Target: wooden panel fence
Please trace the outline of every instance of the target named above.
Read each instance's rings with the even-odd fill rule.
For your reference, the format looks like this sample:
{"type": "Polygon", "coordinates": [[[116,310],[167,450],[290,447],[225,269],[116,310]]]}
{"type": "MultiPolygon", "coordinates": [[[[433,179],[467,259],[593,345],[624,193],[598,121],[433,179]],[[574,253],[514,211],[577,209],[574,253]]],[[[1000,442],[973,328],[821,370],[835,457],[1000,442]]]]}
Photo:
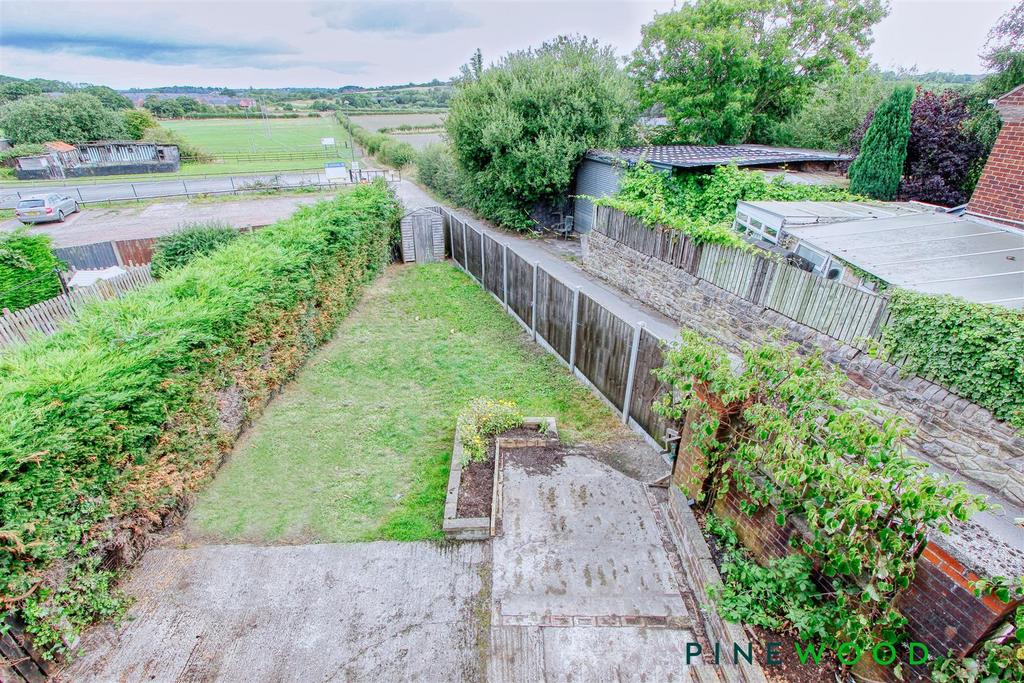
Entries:
{"type": "Polygon", "coordinates": [[[482,284],[500,300],[505,298],[506,287],[509,313],[515,315],[529,333],[535,324],[536,337],[572,368],[573,372],[585,379],[618,410],[623,420],[645,433],[654,442],[663,444],[666,422],[654,413],[651,404],[665,389],[651,373],[663,363],[661,339],[640,325],[634,326],[610,312],[582,291],[578,292],[542,268],[528,261],[512,247],[506,248],[488,235],[484,236],[483,260],[481,257],[481,232],[447,210],[435,209],[443,216],[453,258],[462,269],[476,277],[482,266],[482,284]]]}
{"type": "Polygon", "coordinates": [[[123,294],[143,287],[153,282],[149,266],[135,268],[129,268],[127,272],[109,280],[102,280],[91,286],[78,288],[70,292],[13,312],[4,309],[3,314],[0,318],[0,347],[10,347],[19,345],[41,335],[45,336],[57,332],[66,322],[74,317],[82,306],[92,301],[119,297],[123,294]]]}
{"type": "Polygon", "coordinates": [[[863,346],[866,339],[878,339],[888,316],[888,302],[885,297],[822,278],[776,258],[756,252],[715,245],[694,245],[690,237],[661,226],[648,227],[640,220],[609,207],[598,206],[593,230],[641,253],[658,259],[760,306],[772,310],[836,339],[855,346],[863,346]]]}
{"type": "Polygon", "coordinates": [[[577,316],[575,359],[576,366],[603,395],[621,412],[624,404],[634,330],[633,326],[623,321],[586,295],[580,294],[577,316]]]}

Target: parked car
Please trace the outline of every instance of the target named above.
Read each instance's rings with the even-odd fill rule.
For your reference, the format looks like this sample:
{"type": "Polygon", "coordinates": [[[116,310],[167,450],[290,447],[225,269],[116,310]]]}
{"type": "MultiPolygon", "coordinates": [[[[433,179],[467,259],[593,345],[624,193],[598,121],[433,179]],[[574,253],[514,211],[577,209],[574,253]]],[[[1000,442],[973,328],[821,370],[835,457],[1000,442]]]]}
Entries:
{"type": "Polygon", "coordinates": [[[78,212],[80,208],[77,201],[68,196],[56,193],[52,193],[24,198],[18,202],[15,211],[17,219],[24,224],[57,221],[63,222],[68,214],[78,212]]]}

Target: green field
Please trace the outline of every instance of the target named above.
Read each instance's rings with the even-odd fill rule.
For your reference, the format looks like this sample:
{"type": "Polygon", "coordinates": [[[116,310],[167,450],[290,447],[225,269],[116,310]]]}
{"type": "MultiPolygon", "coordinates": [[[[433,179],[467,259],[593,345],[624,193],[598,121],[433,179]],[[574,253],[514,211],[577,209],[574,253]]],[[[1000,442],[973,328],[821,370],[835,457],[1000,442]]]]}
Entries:
{"type": "Polygon", "coordinates": [[[189,522],[193,532],[212,540],[268,542],[339,542],[379,539],[409,540],[439,539],[456,415],[477,396],[515,400],[527,415],[555,415],[563,438],[600,441],[622,434],[621,422],[561,365],[532,342],[489,294],[451,265],[440,263],[423,266],[394,266],[373,285],[336,334],[244,436],[209,488],[200,495],[189,522]]]}
{"type": "Polygon", "coordinates": [[[348,134],[333,117],[282,119],[211,119],[162,121],[161,125],[181,135],[187,140],[212,155],[296,152],[322,152],[321,138],[334,137],[341,151],[347,152],[348,134]]]}

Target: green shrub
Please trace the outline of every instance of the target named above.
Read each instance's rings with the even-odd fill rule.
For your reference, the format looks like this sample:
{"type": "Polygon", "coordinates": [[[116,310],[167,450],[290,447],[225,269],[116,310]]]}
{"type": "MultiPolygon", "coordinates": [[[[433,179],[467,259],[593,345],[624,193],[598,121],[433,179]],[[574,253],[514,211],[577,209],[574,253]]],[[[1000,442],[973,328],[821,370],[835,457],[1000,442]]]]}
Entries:
{"type": "Polygon", "coordinates": [[[45,149],[43,144],[31,143],[29,144],[21,144],[15,145],[9,149],[0,151],[0,165],[13,165],[13,160],[19,157],[37,155],[44,153],[45,149]]]}
{"type": "Polygon", "coordinates": [[[419,181],[444,199],[459,205],[466,205],[468,201],[466,190],[466,180],[458,167],[449,147],[441,142],[426,146],[418,155],[416,161],[416,168],[419,181]]]}
{"type": "Polygon", "coordinates": [[[142,109],[129,109],[123,112],[124,124],[126,134],[130,139],[137,140],[143,139],[146,131],[158,127],[159,125],[156,119],[148,110],[142,109]]]}
{"type": "Polygon", "coordinates": [[[338,120],[352,135],[356,143],[363,147],[367,154],[374,156],[383,163],[398,168],[402,168],[416,160],[416,150],[409,143],[401,141],[380,132],[371,132],[353,123],[351,119],[339,113],[338,120]]]}
{"type": "Polygon", "coordinates": [[[860,152],[849,169],[850,191],[881,200],[893,200],[897,196],[907,154],[907,144],[910,137],[911,107],[914,95],[913,89],[909,87],[899,87],[878,107],[860,146],[860,152]]]}
{"type": "Polygon", "coordinates": [[[0,309],[5,308],[15,311],[59,295],[62,290],[56,270],[63,268],[50,247],[51,242],[49,237],[44,235],[28,235],[22,230],[9,233],[0,233],[0,309]]]}
{"type": "Polygon", "coordinates": [[[641,164],[626,171],[617,195],[594,200],[598,204],[615,208],[640,219],[650,226],[661,225],[682,231],[699,244],[709,243],[742,248],[748,246],[731,227],[738,201],[770,200],[785,201],[808,200],[838,201],[858,199],[843,188],[832,186],[817,186],[788,183],[781,176],[770,180],[761,172],[741,170],[734,165],[717,167],[711,173],[674,176],[656,171],[646,164],[641,164]]]}
{"type": "Polygon", "coordinates": [[[162,281],[119,298],[89,304],[76,321],[55,334],[3,353],[0,366],[0,594],[13,598],[4,608],[25,619],[28,632],[51,653],[64,650],[86,624],[114,611],[109,602],[110,566],[94,562],[132,555],[134,535],[159,527],[162,519],[213,472],[238,429],[220,424],[220,392],[233,392],[246,417],[259,410],[275,389],[289,379],[316,345],[323,342],[354,302],[362,285],[388,262],[396,236],[400,207],[383,182],[376,182],[300,210],[290,217],[169,273],[162,281]]]}
{"type": "Polygon", "coordinates": [[[141,140],[165,144],[173,144],[177,146],[182,161],[198,163],[209,163],[215,159],[212,155],[189,142],[179,134],[159,125],[155,127],[146,129],[143,133],[141,140]]]}
{"type": "Polygon", "coordinates": [[[173,233],[160,237],[157,241],[153,254],[151,267],[153,276],[158,278],[162,277],[172,269],[180,267],[229,243],[239,236],[239,231],[229,225],[220,223],[189,225],[173,233]]]}
{"type": "Polygon", "coordinates": [[[996,417],[1024,430],[1024,312],[995,305],[976,304],[956,297],[931,295],[895,288],[890,297],[891,318],[883,331],[881,343],[877,352],[895,358],[906,358],[902,372],[935,380],[960,395],[988,408],[996,417]]]}
{"type": "Polygon", "coordinates": [[[490,437],[522,425],[524,417],[516,405],[508,401],[477,398],[459,415],[457,422],[464,454],[464,464],[473,461],[482,461],[487,459],[487,442],[490,437]]]}

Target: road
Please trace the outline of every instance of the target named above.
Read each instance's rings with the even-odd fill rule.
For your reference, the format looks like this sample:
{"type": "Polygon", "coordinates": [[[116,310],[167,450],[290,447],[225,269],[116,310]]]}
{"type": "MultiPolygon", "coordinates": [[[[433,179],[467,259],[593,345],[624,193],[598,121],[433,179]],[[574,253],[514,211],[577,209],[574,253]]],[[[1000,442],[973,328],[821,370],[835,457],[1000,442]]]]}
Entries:
{"type": "Polygon", "coordinates": [[[323,171],[289,171],[217,176],[213,175],[190,178],[181,177],[160,179],[154,179],[150,176],[140,176],[139,180],[108,182],[84,179],[72,179],[37,185],[27,185],[7,184],[0,186],[0,208],[13,209],[21,197],[55,191],[67,194],[84,204],[109,201],[128,201],[169,197],[189,197],[202,194],[230,194],[241,190],[271,187],[292,188],[330,185],[323,171]]]}

